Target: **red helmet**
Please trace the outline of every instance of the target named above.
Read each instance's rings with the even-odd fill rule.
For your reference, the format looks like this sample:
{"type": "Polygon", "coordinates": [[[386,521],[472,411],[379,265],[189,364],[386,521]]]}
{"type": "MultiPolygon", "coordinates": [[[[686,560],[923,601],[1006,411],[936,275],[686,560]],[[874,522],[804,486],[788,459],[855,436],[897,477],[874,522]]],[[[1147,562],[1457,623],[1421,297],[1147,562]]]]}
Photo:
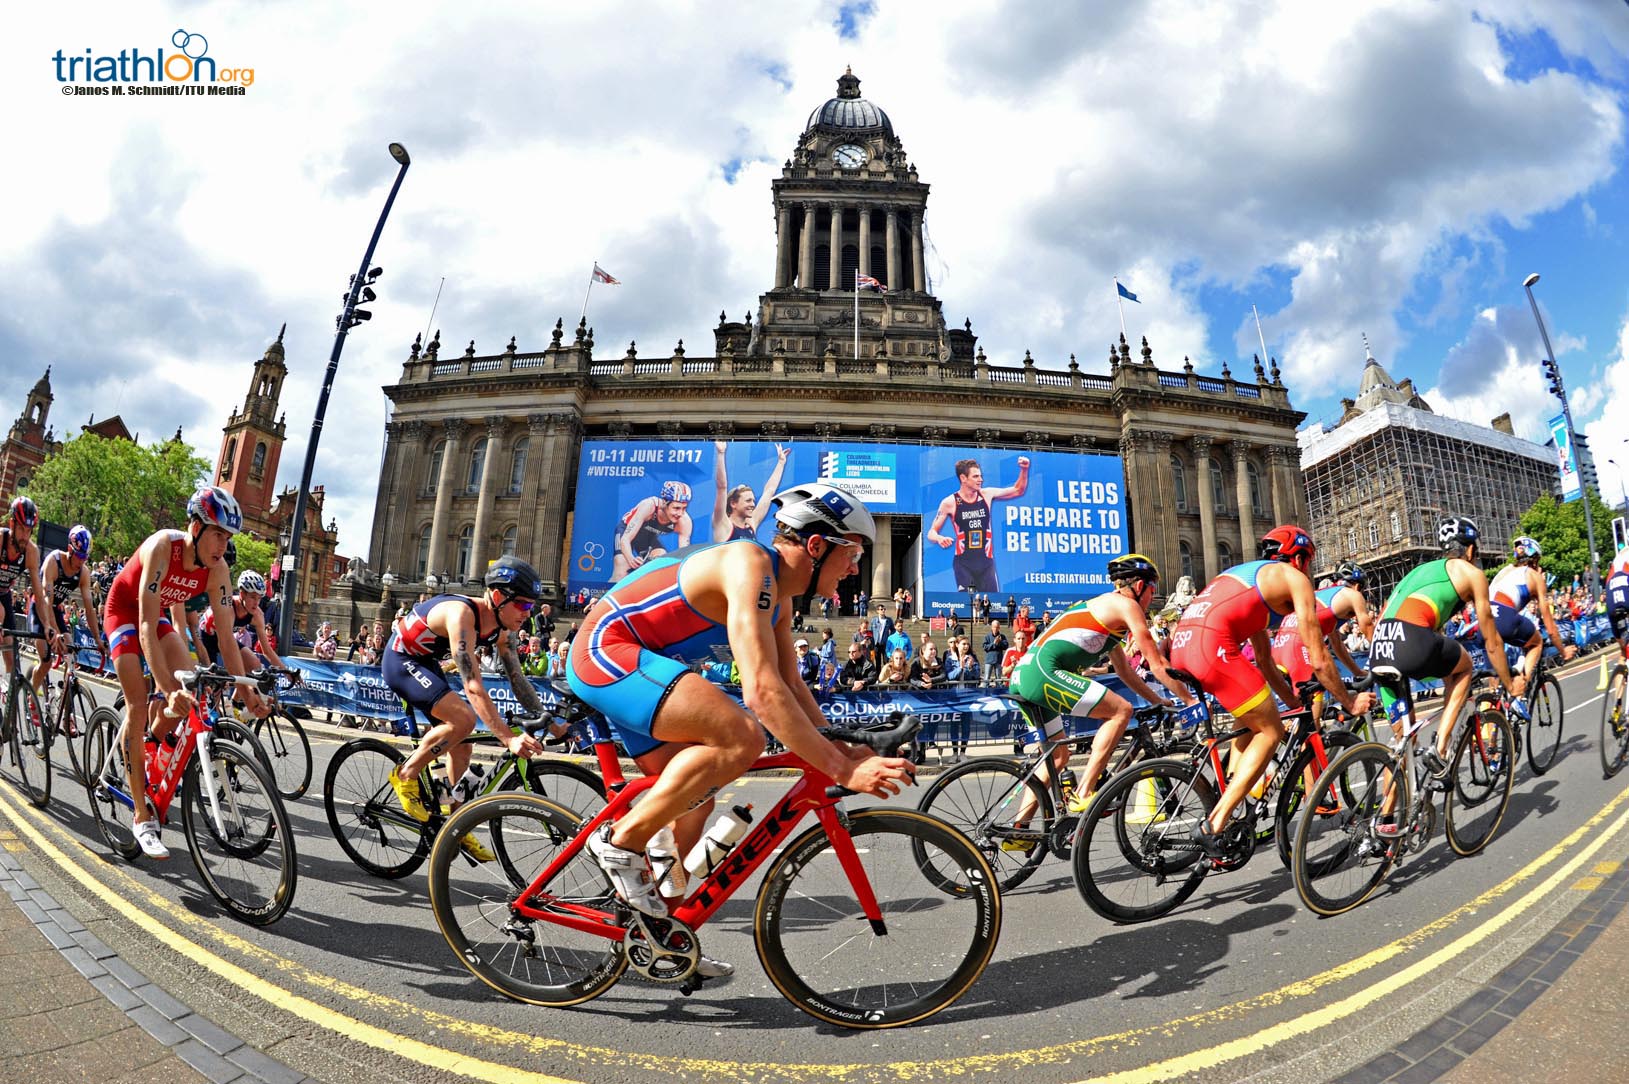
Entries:
{"type": "Polygon", "coordinates": [[[1262,537],[1259,544],[1259,554],[1262,559],[1291,562],[1304,556],[1310,564],[1315,552],[1315,546],[1307,532],[1297,525],[1287,524],[1274,528],[1262,537]]]}

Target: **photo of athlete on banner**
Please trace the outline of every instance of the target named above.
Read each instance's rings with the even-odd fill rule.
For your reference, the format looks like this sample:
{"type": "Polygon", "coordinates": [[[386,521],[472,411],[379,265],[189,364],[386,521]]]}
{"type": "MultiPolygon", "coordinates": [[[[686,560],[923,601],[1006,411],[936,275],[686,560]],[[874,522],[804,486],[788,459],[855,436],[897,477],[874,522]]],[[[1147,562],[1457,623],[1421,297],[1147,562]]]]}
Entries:
{"type": "Polygon", "coordinates": [[[715,498],[712,516],[712,541],[721,542],[742,538],[755,538],[770,509],[770,499],[777,491],[792,449],[790,445],[775,444],[776,459],[761,493],[755,497],[750,485],[743,483],[731,488],[729,484],[726,457],[728,442],[714,441],[715,459],[714,472],[715,498]]]}
{"type": "Polygon", "coordinates": [[[677,543],[674,549],[689,546],[692,534],[692,522],[687,510],[691,495],[691,487],[685,483],[671,480],[664,482],[658,495],[645,498],[624,514],[614,536],[613,580],[619,579],[652,557],[664,555],[670,550],[662,544],[664,535],[677,534],[677,543]]]}
{"type": "Polygon", "coordinates": [[[926,539],[943,549],[955,546],[953,565],[956,591],[996,591],[1000,589],[995,567],[993,541],[994,520],[992,502],[1022,497],[1028,489],[1030,458],[1019,456],[1017,480],[1011,486],[984,488],[982,470],[978,460],[970,458],[958,461],[955,466],[958,489],[941,500],[926,539]],[[952,535],[941,534],[947,519],[951,522],[952,535]]]}

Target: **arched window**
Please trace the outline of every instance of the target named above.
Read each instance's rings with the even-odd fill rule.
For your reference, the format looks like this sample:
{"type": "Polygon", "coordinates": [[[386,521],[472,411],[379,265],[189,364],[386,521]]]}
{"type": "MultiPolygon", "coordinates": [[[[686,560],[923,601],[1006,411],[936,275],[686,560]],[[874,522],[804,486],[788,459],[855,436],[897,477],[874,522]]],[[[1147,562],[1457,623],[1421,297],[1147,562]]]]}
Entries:
{"type": "Polygon", "coordinates": [[[251,468],[251,475],[257,479],[263,476],[267,451],[267,445],[263,442],[257,442],[252,461],[251,468]]]}
{"type": "Polygon", "coordinates": [[[514,556],[517,548],[518,526],[511,525],[503,532],[500,551],[503,556],[514,556]]]}
{"type": "Polygon", "coordinates": [[[1401,516],[1399,512],[1393,510],[1389,515],[1391,532],[1391,536],[1394,541],[1402,539],[1403,535],[1401,516]]]}
{"type": "Polygon", "coordinates": [[[433,447],[430,458],[425,489],[428,493],[433,494],[438,490],[443,460],[448,442],[444,439],[437,442],[433,447]]]}
{"type": "Polygon", "coordinates": [[[513,447],[508,493],[518,495],[522,490],[527,459],[529,451],[529,438],[520,438],[513,447]]]}
{"type": "Polygon", "coordinates": [[[428,558],[431,540],[431,524],[426,524],[422,529],[419,536],[415,565],[414,580],[422,582],[428,574],[428,558]]]}
{"type": "Polygon", "coordinates": [[[1371,548],[1376,548],[1379,543],[1380,534],[1378,525],[1376,521],[1371,520],[1368,525],[1368,534],[1369,544],[1371,548]]]}
{"type": "Polygon", "coordinates": [[[473,541],[473,525],[465,525],[459,534],[454,577],[455,581],[463,582],[469,578],[473,541]]]}
{"type": "Polygon", "coordinates": [[[1231,547],[1225,542],[1218,542],[1218,566],[1219,570],[1231,568],[1235,562],[1231,547]]]}
{"type": "Polygon", "coordinates": [[[220,477],[223,481],[231,478],[237,447],[238,437],[234,436],[229,439],[223,460],[220,477]]]}
{"type": "Polygon", "coordinates": [[[1265,518],[1268,514],[1265,491],[1260,474],[1255,465],[1247,461],[1246,466],[1249,492],[1252,509],[1255,515],[1265,518]]]}
{"type": "Polygon", "coordinates": [[[489,441],[487,437],[482,437],[472,446],[466,489],[466,493],[476,493],[480,487],[489,441]]]}
{"type": "Polygon", "coordinates": [[[1223,474],[1222,468],[1214,458],[1208,460],[1210,473],[1214,509],[1219,512],[1225,511],[1227,507],[1223,474]]]}
{"type": "Polygon", "coordinates": [[[1188,506],[1185,476],[1185,469],[1180,459],[1176,455],[1171,455],[1171,464],[1175,506],[1178,511],[1186,511],[1188,506]]]}
{"type": "Polygon", "coordinates": [[[1180,576],[1188,576],[1191,580],[1196,579],[1192,551],[1188,543],[1184,541],[1179,541],[1179,560],[1180,576]]]}

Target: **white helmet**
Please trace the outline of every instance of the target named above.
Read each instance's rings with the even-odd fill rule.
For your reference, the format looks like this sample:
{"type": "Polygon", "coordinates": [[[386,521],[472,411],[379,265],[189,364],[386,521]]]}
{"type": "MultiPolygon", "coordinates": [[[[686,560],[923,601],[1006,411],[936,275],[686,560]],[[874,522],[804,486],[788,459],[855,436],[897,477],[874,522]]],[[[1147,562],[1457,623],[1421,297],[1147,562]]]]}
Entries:
{"type": "Polygon", "coordinates": [[[257,572],[253,570],[246,570],[239,575],[237,582],[238,591],[262,595],[266,594],[266,584],[264,578],[257,572]]]}
{"type": "Polygon", "coordinates": [[[812,482],[787,488],[773,498],[776,523],[802,533],[859,534],[868,543],[875,543],[876,525],[866,506],[848,491],[822,482],[812,482]]]}

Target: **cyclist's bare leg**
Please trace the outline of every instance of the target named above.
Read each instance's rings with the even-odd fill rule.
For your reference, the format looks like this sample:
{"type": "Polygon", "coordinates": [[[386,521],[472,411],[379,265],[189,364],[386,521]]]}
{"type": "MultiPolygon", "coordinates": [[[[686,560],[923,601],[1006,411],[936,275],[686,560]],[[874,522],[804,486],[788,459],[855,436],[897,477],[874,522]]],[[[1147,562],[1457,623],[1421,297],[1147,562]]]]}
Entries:
{"type": "Polygon", "coordinates": [[[446,756],[447,783],[454,786],[467,768],[472,749],[462,742],[475,728],[479,719],[463,697],[451,691],[436,702],[431,713],[436,724],[424,735],[416,749],[398,769],[399,779],[414,780],[439,755],[446,756]]]}
{"type": "Polygon", "coordinates": [[[1286,732],[1279,716],[1276,704],[1270,696],[1264,702],[1234,720],[1252,733],[1237,740],[1228,768],[1228,782],[1210,817],[1212,831],[1220,833],[1237,807],[1245,798],[1264,770],[1278,744],[1284,739],[1286,732]]]}
{"type": "MultiPolygon", "coordinates": [[[[149,684],[142,668],[142,657],[137,654],[125,654],[114,661],[115,671],[125,698],[126,718],[121,730],[127,773],[126,781],[133,804],[132,822],[144,822],[154,815],[146,800],[145,741],[149,711],[149,684]]],[[[160,638],[158,648],[161,659],[158,664],[169,673],[191,669],[192,661],[179,636],[172,633],[160,638]]],[[[164,730],[174,729],[175,721],[165,721],[164,730]]]]}
{"type": "MultiPolygon", "coordinates": [[[[687,855],[701,837],[710,821],[716,803],[710,798],[703,803],[675,820],[673,827],[678,852],[681,856],[687,855]]],[[[635,763],[644,775],[658,777],[678,753],[688,746],[668,743],[635,759],[635,763]]]]}
{"type": "MultiPolygon", "coordinates": [[[[1072,743],[1059,739],[1050,752],[1035,769],[1034,778],[1043,786],[1049,785],[1054,773],[1060,773],[1067,768],[1072,752],[1072,743]]],[[[1014,818],[1013,825],[1015,829],[1024,828],[1037,811],[1038,800],[1030,788],[1025,787],[1022,799],[1014,818]]]]}
{"type": "Polygon", "coordinates": [[[610,841],[617,848],[642,852],[653,834],[710,800],[717,791],[742,775],[764,750],[763,728],[739,705],[698,674],[680,676],[662,704],[650,729],[654,740],[678,744],[656,783],[626,815],[616,822],[610,841]]]}
{"type": "Polygon", "coordinates": [[[1436,753],[1445,761],[1448,757],[1455,723],[1467,700],[1473,669],[1469,653],[1462,651],[1456,668],[1444,679],[1445,685],[1442,713],[1440,717],[1436,746],[1436,753]]]}
{"type": "Polygon", "coordinates": [[[1133,715],[1132,705],[1112,691],[1105,694],[1088,716],[1105,721],[1097,730],[1085,768],[1081,786],[1082,796],[1089,796],[1095,791],[1097,781],[1106,767],[1110,758],[1127,731],[1133,715]]]}

